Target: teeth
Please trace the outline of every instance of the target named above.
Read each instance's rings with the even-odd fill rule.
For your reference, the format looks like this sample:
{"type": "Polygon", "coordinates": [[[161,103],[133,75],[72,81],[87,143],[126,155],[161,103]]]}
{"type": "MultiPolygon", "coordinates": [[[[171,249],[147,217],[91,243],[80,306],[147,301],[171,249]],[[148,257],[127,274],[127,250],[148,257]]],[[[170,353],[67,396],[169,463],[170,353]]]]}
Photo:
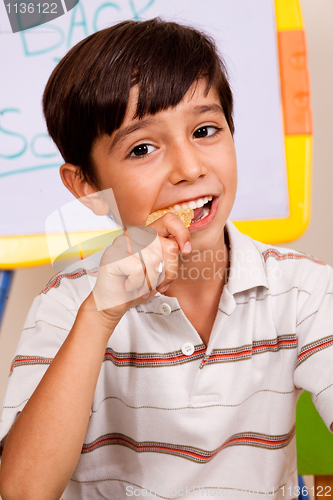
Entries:
{"type": "Polygon", "coordinates": [[[177,209],[175,210],[186,209],[194,209],[202,207],[205,204],[209,201],[210,201],[214,198],[212,196],[208,196],[208,197],[201,198],[195,201],[191,201],[180,205],[177,204],[173,207],[171,207],[177,209]]]}
{"type": "MultiPolygon", "coordinates": [[[[149,215],[147,218],[145,225],[149,225],[157,220],[165,214],[169,212],[174,212],[182,221],[188,228],[193,221],[194,215],[194,209],[202,207],[205,204],[213,199],[212,195],[207,197],[198,199],[198,200],[185,203],[181,205],[177,204],[172,207],[168,207],[164,209],[158,210],[149,215]]],[[[202,215],[200,220],[207,216],[211,210],[207,207],[204,207],[202,215]]]]}

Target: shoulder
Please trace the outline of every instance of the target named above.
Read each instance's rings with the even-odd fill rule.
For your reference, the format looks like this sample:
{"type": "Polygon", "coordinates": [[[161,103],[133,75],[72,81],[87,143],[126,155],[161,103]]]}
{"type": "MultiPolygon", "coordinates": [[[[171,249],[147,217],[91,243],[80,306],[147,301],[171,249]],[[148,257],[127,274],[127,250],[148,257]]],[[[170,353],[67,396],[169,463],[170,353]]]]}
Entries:
{"type": "MultiPolygon", "coordinates": [[[[23,354],[36,355],[45,357],[47,352],[48,358],[52,357],[58,350],[73,325],[79,308],[94,286],[100,260],[103,250],[79,262],[66,267],[50,279],[33,302],[26,318],[16,353],[21,360],[23,354]]],[[[15,357],[15,366],[19,363],[15,357]]]]}
{"type": "Polygon", "coordinates": [[[319,281],[329,277],[332,273],[332,268],[324,262],[312,255],[289,248],[265,244],[258,241],[252,240],[254,244],[258,249],[261,254],[269,285],[274,287],[279,286],[279,282],[291,286],[296,286],[311,291],[319,281]]]}
{"type": "Polygon", "coordinates": [[[231,254],[231,265],[243,281],[247,281],[248,289],[251,286],[263,286],[275,293],[282,293],[292,288],[311,292],[318,283],[324,285],[328,280],[332,280],[333,272],[332,267],[323,262],[319,259],[309,254],[285,247],[267,244],[254,239],[238,230],[233,224],[228,221],[227,228],[229,237],[231,254]]]}
{"type": "Polygon", "coordinates": [[[54,275],[44,286],[39,295],[41,297],[48,297],[68,305],[71,308],[79,307],[91,292],[96,280],[101,259],[104,249],[84,259],[65,267],[62,271],[54,275]]]}

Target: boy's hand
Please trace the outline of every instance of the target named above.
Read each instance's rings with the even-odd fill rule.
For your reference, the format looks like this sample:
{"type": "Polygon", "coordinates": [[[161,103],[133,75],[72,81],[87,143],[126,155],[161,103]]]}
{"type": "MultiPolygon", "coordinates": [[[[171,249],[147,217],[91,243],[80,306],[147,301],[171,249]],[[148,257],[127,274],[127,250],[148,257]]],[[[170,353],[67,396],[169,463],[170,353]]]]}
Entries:
{"type": "Polygon", "coordinates": [[[113,323],[118,323],[127,310],[139,304],[148,302],[156,293],[156,287],[163,292],[166,288],[178,275],[178,257],[181,251],[189,254],[191,250],[190,241],[190,232],[181,220],[173,213],[168,213],[147,227],[129,227],[122,235],[118,236],[102,255],[96,283],[92,293],[98,310],[104,318],[113,323]]]}
{"type": "Polygon", "coordinates": [[[177,278],[178,274],[179,261],[178,257],[180,253],[187,254],[191,252],[190,233],[188,229],[182,221],[174,213],[169,212],[148,226],[155,229],[158,233],[163,255],[163,264],[164,274],[158,284],[157,290],[160,292],[166,291],[166,288],[177,278]]]}

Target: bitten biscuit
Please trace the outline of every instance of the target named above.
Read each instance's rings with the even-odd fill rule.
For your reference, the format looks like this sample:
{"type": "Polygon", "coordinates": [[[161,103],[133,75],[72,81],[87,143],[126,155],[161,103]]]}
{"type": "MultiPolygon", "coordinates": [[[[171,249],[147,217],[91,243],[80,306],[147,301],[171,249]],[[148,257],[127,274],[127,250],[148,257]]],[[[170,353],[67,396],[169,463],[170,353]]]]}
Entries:
{"type": "Polygon", "coordinates": [[[156,211],[149,215],[147,219],[145,224],[146,226],[150,224],[158,219],[168,212],[172,212],[176,214],[182,221],[185,225],[187,227],[189,227],[194,216],[194,210],[189,208],[185,209],[181,208],[177,210],[173,207],[169,207],[169,208],[161,210],[156,211]]]}

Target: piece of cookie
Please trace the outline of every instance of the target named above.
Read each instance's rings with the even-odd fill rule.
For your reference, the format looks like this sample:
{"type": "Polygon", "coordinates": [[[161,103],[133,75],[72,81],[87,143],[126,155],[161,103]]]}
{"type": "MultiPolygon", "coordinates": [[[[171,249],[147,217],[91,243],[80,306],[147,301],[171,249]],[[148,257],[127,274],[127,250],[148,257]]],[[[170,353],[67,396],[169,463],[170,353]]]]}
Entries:
{"type": "Polygon", "coordinates": [[[158,210],[149,215],[147,219],[145,224],[146,226],[150,224],[158,219],[168,212],[172,212],[176,214],[182,221],[185,225],[187,227],[189,227],[194,216],[194,210],[189,208],[183,209],[184,208],[176,209],[174,207],[170,207],[162,210],[158,210]]]}

